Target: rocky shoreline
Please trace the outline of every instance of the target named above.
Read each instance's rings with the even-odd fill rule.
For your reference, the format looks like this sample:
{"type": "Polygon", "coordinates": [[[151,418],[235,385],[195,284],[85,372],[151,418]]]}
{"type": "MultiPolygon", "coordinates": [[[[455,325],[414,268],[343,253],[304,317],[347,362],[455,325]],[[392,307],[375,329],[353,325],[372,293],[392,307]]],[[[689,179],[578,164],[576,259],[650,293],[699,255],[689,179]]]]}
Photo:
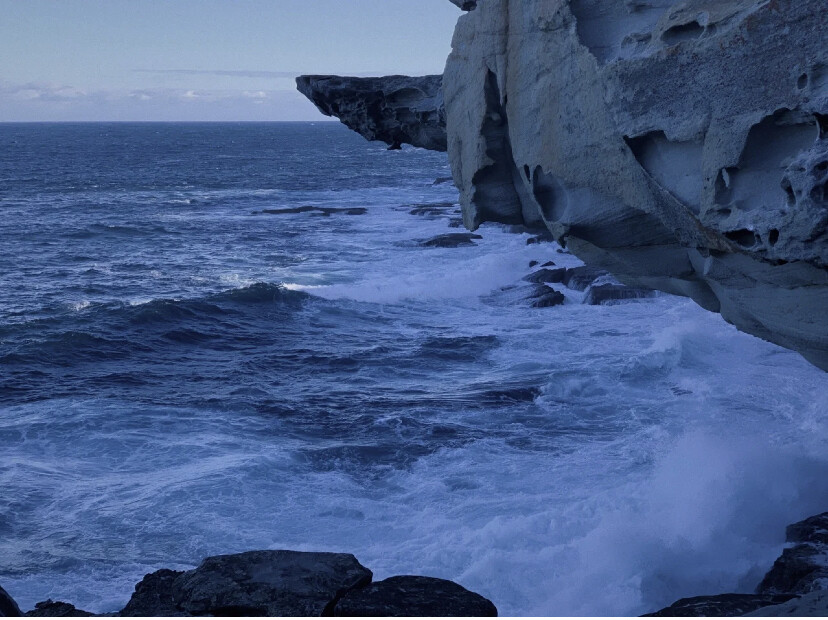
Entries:
{"type": "MultiPolygon", "coordinates": [[[[351,554],[305,552],[278,550],[249,552],[207,558],[198,567],[188,571],[162,569],[147,575],[137,584],[130,600],[119,612],[96,614],[77,609],[70,603],[49,600],[37,604],[33,610],[23,613],[10,595],[0,587],[0,617],[75,617],[100,615],[112,617],[180,616],[356,616],[497,617],[497,609],[491,601],[448,580],[419,576],[396,576],[374,583],[372,573],[351,554]]],[[[646,615],[650,617],[757,616],[828,616],[828,515],[828,511],[789,526],[786,531],[788,545],[753,593],[730,593],[681,599],[668,607],[646,615]]]]}
{"type": "Polygon", "coordinates": [[[459,19],[444,76],[369,78],[301,76],[297,86],[326,114],[334,116],[368,139],[448,151],[454,180],[460,191],[464,225],[474,232],[483,222],[545,227],[587,264],[608,271],[625,284],[688,297],[746,332],[799,352],[816,366],[828,371],[828,179],[828,52],[822,34],[828,29],[828,14],[819,0],[692,0],[643,0],[634,2],[583,0],[451,0],[468,12],[459,19]]]}

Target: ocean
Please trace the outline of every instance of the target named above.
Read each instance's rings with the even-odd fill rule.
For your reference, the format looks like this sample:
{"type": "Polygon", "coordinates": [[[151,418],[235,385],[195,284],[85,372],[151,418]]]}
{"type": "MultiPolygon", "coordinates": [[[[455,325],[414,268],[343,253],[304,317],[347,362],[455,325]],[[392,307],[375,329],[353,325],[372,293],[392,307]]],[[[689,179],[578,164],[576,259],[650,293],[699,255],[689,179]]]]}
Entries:
{"type": "Polygon", "coordinates": [[[491,599],[503,615],[634,615],[655,610],[685,596],[752,590],[783,548],[785,525],[824,510],[828,504],[828,382],[825,374],[792,352],[746,335],[685,299],[665,295],[608,306],[582,305],[583,293],[567,290],[564,306],[534,309],[527,299],[530,260],[574,267],[579,261],[553,243],[526,244],[530,235],[496,225],[483,225],[474,247],[423,247],[421,240],[458,230],[455,187],[434,180],[450,176],[446,155],[410,148],[392,152],[333,123],[142,124],[0,124],[0,583],[26,609],[49,597],[97,612],[120,610],[143,575],[159,568],[190,568],[209,555],[275,548],[351,552],[380,579],[399,573],[449,578],[491,599]]]}

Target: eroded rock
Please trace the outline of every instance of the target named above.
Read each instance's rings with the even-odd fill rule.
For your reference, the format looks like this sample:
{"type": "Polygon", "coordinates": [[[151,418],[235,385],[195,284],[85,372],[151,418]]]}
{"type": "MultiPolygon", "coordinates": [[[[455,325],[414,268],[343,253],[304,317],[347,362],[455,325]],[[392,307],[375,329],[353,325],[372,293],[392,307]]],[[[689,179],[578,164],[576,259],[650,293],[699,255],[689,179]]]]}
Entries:
{"type": "Polygon", "coordinates": [[[620,301],[651,298],[655,295],[652,290],[635,287],[629,287],[622,285],[608,283],[590,286],[587,290],[583,303],[589,305],[602,305],[611,304],[620,301]]]}
{"type": "Polygon", "coordinates": [[[383,141],[392,148],[398,148],[403,144],[440,151],[446,151],[445,111],[441,85],[443,76],[436,75],[419,77],[393,76],[364,78],[323,75],[303,75],[296,79],[298,90],[314,103],[323,114],[339,118],[344,124],[369,140],[383,141]]]}
{"type": "Polygon", "coordinates": [[[486,221],[529,225],[539,220],[574,253],[591,266],[607,270],[623,283],[687,296],[747,332],[798,351],[818,366],[828,370],[828,149],[828,45],[828,12],[820,0],[488,0],[458,21],[444,80],[449,154],[455,181],[460,191],[466,226],[473,230],[486,221]]]}
{"type": "Polygon", "coordinates": [[[395,617],[497,617],[497,609],[491,601],[453,582],[441,579],[416,576],[396,576],[350,592],[341,598],[333,609],[333,615],[353,617],[359,616],[376,617],[388,616],[395,617]]]}

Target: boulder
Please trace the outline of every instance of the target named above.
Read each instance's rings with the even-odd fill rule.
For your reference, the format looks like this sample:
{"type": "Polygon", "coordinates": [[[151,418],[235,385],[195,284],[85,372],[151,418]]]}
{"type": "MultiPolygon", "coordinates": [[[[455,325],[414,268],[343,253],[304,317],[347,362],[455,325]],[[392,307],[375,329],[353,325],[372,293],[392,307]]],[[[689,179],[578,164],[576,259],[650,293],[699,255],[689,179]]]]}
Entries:
{"type": "Polygon", "coordinates": [[[652,298],[655,294],[653,290],[614,284],[607,284],[593,285],[589,287],[585,296],[583,303],[589,305],[605,305],[620,301],[637,299],[652,298]]]}
{"type": "Polygon", "coordinates": [[[22,616],[22,613],[14,599],[0,586],[0,616],[5,617],[17,617],[22,616]]]}
{"type": "Polygon", "coordinates": [[[642,615],[642,617],[728,617],[741,616],[761,608],[782,603],[796,597],[792,595],[721,594],[723,595],[693,597],[678,600],[670,606],[656,612],[642,615]]]}
{"type": "Polygon", "coordinates": [[[245,615],[264,616],[320,616],[345,593],[354,588],[371,583],[372,573],[360,564],[352,554],[309,553],[290,551],[252,551],[244,553],[207,558],[198,568],[183,572],[163,570],[146,576],[136,587],[135,593],[120,615],[139,616],[209,616],[245,615]]]}
{"type": "Polygon", "coordinates": [[[438,151],[445,151],[447,147],[446,138],[445,111],[442,92],[442,76],[436,75],[418,77],[394,76],[363,78],[326,75],[302,75],[296,81],[298,90],[314,103],[322,114],[339,118],[341,122],[367,139],[382,141],[394,149],[406,144],[438,151]]]}
{"type": "Polygon", "coordinates": [[[791,593],[803,594],[817,590],[828,590],[828,513],[824,513],[791,525],[786,530],[786,542],[794,544],[786,548],[757,588],[757,592],[761,594],[791,593]]]}
{"type": "Polygon", "coordinates": [[[333,615],[352,617],[381,617],[385,616],[398,617],[497,617],[497,610],[492,602],[480,595],[470,591],[453,582],[435,578],[415,576],[397,576],[351,591],[340,599],[333,608],[333,615]]]}
{"type": "Polygon", "coordinates": [[[449,233],[447,234],[439,235],[427,240],[420,241],[421,247],[446,248],[453,248],[471,246],[475,246],[474,240],[484,238],[480,235],[469,233],[449,233]]]}
{"type": "Polygon", "coordinates": [[[96,614],[78,609],[73,605],[64,602],[56,601],[49,600],[37,603],[34,609],[25,614],[26,617],[88,617],[95,616],[96,614]]]}

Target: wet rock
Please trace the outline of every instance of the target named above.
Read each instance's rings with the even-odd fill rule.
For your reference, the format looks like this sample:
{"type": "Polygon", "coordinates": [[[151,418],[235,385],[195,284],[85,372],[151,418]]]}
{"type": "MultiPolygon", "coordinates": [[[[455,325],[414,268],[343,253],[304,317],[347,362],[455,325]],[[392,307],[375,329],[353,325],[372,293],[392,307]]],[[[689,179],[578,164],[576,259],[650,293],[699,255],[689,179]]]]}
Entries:
{"type": "Polygon", "coordinates": [[[0,616],[7,617],[17,617],[22,616],[22,613],[14,599],[0,586],[0,616]]]}
{"type": "Polygon", "coordinates": [[[88,617],[95,616],[96,614],[78,609],[73,605],[63,602],[49,600],[37,603],[34,609],[25,614],[26,617],[88,617]]]}
{"type": "Polygon", "coordinates": [[[565,296],[561,293],[545,285],[537,285],[534,290],[530,298],[533,300],[531,306],[535,308],[544,308],[562,305],[565,301],[565,296]]]}
{"type": "Polygon", "coordinates": [[[138,585],[131,601],[122,611],[122,615],[207,616],[320,616],[341,596],[353,588],[369,585],[373,574],[360,564],[352,554],[308,553],[289,551],[252,551],[244,553],[207,558],[198,568],[186,572],[159,571],[148,576],[138,585]]]}
{"type": "Polygon", "coordinates": [[[792,599],[785,603],[768,607],[764,607],[752,612],[744,614],[747,616],[762,617],[819,617],[823,618],[828,617],[828,591],[819,591],[804,595],[799,598],[792,599]]]}
{"type": "Polygon", "coordinates": [[[285,215],[307,213],[312,213],[316,215],[329,216],[336,214],[355,215],[363,215],[367,213],[367,209],[362,207],[350,208],[319,207],[308,205],[306,206],[275,209],[265,209],[259,212],[253,212],[258,214],[277,215],[285,215]]]}
{"type": "Polygon", "coordinates": [[[350,592],[341,598],[333,609],[333,615],[352,617],[360,616],[375,617],[385,616],[398,617],[492,617],[497,616],[497,609],[491,601],[453,582],[441,579],[415,576],[396,576],[350,592]]]}
{"type": "Polygon", "coordinates": [[[641,617],[728,617],[741,616],[761,608],[782,603],[796,597],[793,595],[766,595],[744,594],[723,594],[714,596],[703,596],[681,599],[670,606],[653,613],[647,614],[641,617]]]}
{"type": "Polygon", "coordinates": [[[589,305],[604,305],[619,301],[637,299],[652,298],[655,294],[653,290],[613,284],[602,284],[590,286],[584,299],[583,303],[589,305]]]}
{"type": "Polygon", "coordinates": [[[542,268],[524,277],[523,280],[532,283],[562,283],[566,275],[567,271],[565,268],[557,268],[553,269],[547,268],[542,268]]]}
{"type": "Polygon", "coordinates": [[[473,240],[482,239],[481,235],[470,233],[449,233],[447,234],[439,235],[427,240],[421,241],[420,244],[422,247],[453,248],[471,246],[477,245],[473,240]]]}
{"type": "Polygon", "coordinates": [[[435,217],[442,216],[446,216],[456,205],[456,203],[448,202],[441,202],[439,203],[426,203],[413,205],[409,212],[411,215],[435,217]]]}
{"type": "Polygon", "coordinates": [[[545,232],[529,238],[525,241],[527,245],[532,245],[540,243],[548,243],[554,241],[554,239],[550,233],[545,232]]]}
{"type": "Polygon", "coordinates": [[[573,268],[567,268],[562,282],[569,288],[578,291],[584,291],[594,282],[599,278],[610,275],[606,271],[587,266],[581,266],[573,268]]]}
{"type": "Polygon", "coordinates": [[[165,617],[178,616],[184,616],[189,615],[177,606],[176,600],[177,586],[177,580],[184,572],[162,569],[147,575],[136,585],[135,590],[129,602],[120,613],[121,616],[161,616],[165,617]]]}
{"type": "Polygon", "coordinates": [[[298,90],[314,103],[323,114],[339,118],[341,122],[367,139],[382,141],[396,149],[405,144],[440,151],[446,151],[446,128],[442,89],[442,76],[436,75],[419,77],[393,76],[370,78],[345,77],[326,75],[303,75],[296,79],[298,90]]]}
{"type": "Polygon", "coordinates": [[[539,261],[533,260],[531,262],[530,260],[529,267],[532,268],[533,268],[539,264],[539,261]]]}
{"type": "Polygon", "coordinates": [[[433,183],[434,187],[435,186],[447,183],[453,183],[453,177],[449,176],[450,177],[438,177],[433,183]]]}
{"type": "Polygon", "coordinates": [[[817,590],[828,590],[828,513],[823,513],[794,524],[786,528],[786,541],[794,546],[785,549],[757,588],[757,592],[761,594],[790,593],[803,594],[817,590]]]}

